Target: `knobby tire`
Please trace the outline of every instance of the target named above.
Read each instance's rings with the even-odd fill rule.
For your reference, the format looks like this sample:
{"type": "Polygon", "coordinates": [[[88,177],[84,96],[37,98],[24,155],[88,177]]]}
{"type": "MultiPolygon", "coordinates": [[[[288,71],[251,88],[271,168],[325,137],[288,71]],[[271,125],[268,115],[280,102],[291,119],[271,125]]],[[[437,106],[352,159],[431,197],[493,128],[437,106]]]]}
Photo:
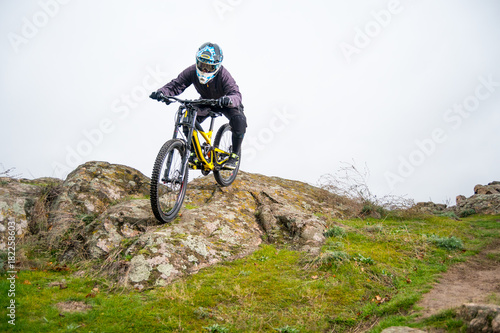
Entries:
{"type": "Polygon", "coordinates": [[[155,216],[160,222],[165,223],[172,221],[178,214],[182,206],[187,189],[189,169],[183,167],[185,159],[186,147],[185,142],[177,139],[173,139],[166,142],[160,150],[155,161],[151,179],[150,190],[150,198],[152,210],[155,216]]]}
{"type": "MultiPolygon", "coordinates": [[[[215,137],[214,142],[214,147],[218,148],[227,152],[231,152],[232,146],[232,133],[230,125],[226,123],[220,127],[215,137]]],[[[214,170],[214,177],[218,184],[224,187],[228,186],[232,184],[236,178],[239,168],[241,161],[241,155],[240,160],[237,166],[234,170],[220,169],[222,170],[214,170]]],[[[216,155],[216,159],[222,160],[223,158],[216,155]]]]}

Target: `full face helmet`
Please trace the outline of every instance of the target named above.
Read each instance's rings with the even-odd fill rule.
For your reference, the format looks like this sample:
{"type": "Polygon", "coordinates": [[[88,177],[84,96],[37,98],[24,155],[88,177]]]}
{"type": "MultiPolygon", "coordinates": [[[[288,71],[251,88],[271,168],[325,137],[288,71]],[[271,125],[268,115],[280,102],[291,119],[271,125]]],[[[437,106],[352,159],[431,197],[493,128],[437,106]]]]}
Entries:
{"type": "Polygon", "coordinates": [[[196,70],[198,78],[201,84],[206,84],[215,77],[220,68],[223,58],[223,54],[221,48],[217,44],[213,43],[205,43],[201,46],[200,46],[196,54],[196,70]]]}

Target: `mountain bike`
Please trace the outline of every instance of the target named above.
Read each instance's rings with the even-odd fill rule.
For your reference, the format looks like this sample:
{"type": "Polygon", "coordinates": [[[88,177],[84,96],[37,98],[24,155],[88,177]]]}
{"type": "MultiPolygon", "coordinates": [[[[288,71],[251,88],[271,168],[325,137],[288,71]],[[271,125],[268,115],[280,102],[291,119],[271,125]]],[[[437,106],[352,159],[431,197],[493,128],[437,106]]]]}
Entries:
{"type": "Polygon", "coordinates": [[[189,169],[198,170],[205,176],[212,172],[217,183],[223,187],[231,185],[236,178],[239,168],[239,162],[235,169],[225,169],[224,164],[228,160],[232,150],[232,134],[230,125],[226,123],[219,128],[212,144],[212,137],[215,118],[223,114],[215,111],[209,111],[210,123],[209,131],[205,132],[202,126],[196,119],[200,106],[216,106],[218,101],[214,99],[185,100],[170,96],[161,96],[162,101],[167,103],[174,102],[180,103],[176,116],[173,137],[162,146],[156,158],[151,178],[150,193],[151,206],[155,216],[160,222],[165,223],[172,221],[178,214],[182,206],[187,190],[189,169]]]}

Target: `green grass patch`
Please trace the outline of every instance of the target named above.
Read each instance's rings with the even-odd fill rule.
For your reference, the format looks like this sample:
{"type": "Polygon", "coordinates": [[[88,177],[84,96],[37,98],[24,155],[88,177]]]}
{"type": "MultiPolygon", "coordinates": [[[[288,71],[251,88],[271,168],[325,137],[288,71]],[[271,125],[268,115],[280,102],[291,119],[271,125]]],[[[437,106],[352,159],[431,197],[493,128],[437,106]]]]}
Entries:
{"type": "MultiPolygon", "coordinates": [[[[459,332],[463,324],[451,313],[440,314],[423,323],[419,322],[410,314],[418,310],[414,306],[439,275],[451,265],[476,253],[500,236],[499,218],[473,215],[458,221],[444,217],[431,217],[412,221],[393,219],[378,220],[358,219],[343,221],[344,227],[333,228],[319,254],[315,256],[272,245],[262,245],[260,249],[244,258],[203,269],[197,274],[180,279],[165,287],[158,287],[141,291],[118,287],[110,281],[73,275],[80,267],[72,267],[68,270],[51,269],[50,265],[38,269],[19,272],[16,282],[16,325],[11,327],[6,320],[0,321],[0,331],[13,332],[268,332],[347,332],[370,327],[372,332],[380,332],[383,328],[396,325],[416,327],[434,327],[459,332]],[[86,310],[79,312],[68,312],[61,310],[61,304],[78,304],[86,310]]],[[[5,273],[0,278],[0,295],[7,295],[10,286],[5,273]]]]}
{"type": "Polygon", "coordinates": [[[449,250],[459,250],[464,248],[463,242],[461,240],[454,236],[448,237],[440,237],[435,235],[431,235],[429,238],[432,243],[441,248],[443,248],[449,250]]]}
{"type": "Polygon", "coordinates": [[[334,226],[328,229],[324,232],[324,236],[328,238],[329,237],[343,237],[345,234],[346,233],[344,228],[339,226],[334,226]]]}

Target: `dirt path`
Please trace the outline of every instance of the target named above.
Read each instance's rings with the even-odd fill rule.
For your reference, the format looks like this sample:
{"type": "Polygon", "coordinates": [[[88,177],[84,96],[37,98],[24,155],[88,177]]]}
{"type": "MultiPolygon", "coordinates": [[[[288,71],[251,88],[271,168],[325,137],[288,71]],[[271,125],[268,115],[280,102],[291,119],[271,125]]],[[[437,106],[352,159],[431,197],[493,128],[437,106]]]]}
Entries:
{"type": "Polygon", "coordinates": [[[422,313],[422,318],[428,317],[446,309],[458,307],[465,303],[473,302],[476,303],[500,303],[500,239],[495,241],[479,254],[471,258],[466,262],[453,266],[445,273],[441,277],[438,282],[429,293],[425,294],[423,298],[417,305],[423,308],[422,313]]]}

